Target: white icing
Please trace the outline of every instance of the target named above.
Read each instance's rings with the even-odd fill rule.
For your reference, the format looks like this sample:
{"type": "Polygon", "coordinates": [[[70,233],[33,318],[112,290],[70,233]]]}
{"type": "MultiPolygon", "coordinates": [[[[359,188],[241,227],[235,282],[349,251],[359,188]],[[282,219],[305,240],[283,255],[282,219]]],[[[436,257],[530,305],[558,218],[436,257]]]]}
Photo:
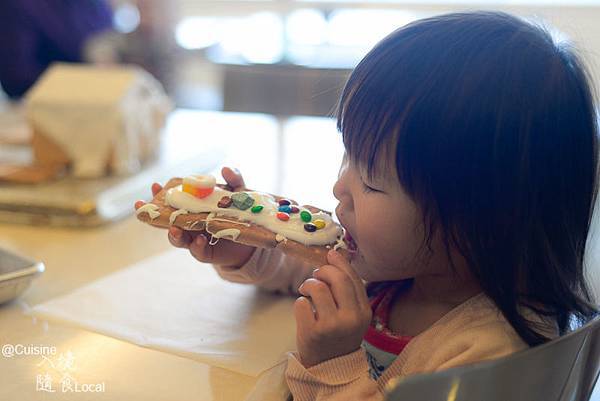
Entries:
{"type": "Polygon", "coordinates": [[[235,242],[240,234],[240,230],[236,229],[225,229],[213,234],[212,233],[213,238],[217,238],[218,239],[222,238],[229,237],[228,239],[234,240],[235,242]]]}
{"type": "Polygon", "coordinates": [[[277,234],[276,237],[276,241],[279,242],[285,241],[287,240],[286,237],[280,234],[277,234]]]}
{"type": "Polygon", "coordinates": [[[142,206],[136,210],[136,215],[138,215],[143,212],[147,213],[152,220],[160,216],[160,212],[158,212],[159,206],[151,203],[147,203],[142,206]]]}
{"type": "Polygon", "coordinates": [[[171,214],[169,218],[169,221],[171,225],[174,224],[174,223],[176,219],[179,215],[185,215],[189,213],[187,210],[183,209],[178,209],[171,213],[171,214]]]}
{"type": "Polygon", "coordinates": [[[183,179],[183,184],[190,185],[197,188],[211,188],[215,187],[216,181],[215,177],[211,175],[191,175],[183,179]]]}
{"type": "Polygon", "coordinates": [[[212,246],[216,245],[219,241],[219,238],[215,238],[214,235],[211,235],[211,238],[209,242],[209,245],[212,246]]]}
{"type": "Polygon", "coordinates": [[[190,230],[195,228],[198,224],[202,223],[204,221],[198,220],[193,221],[189,226],[188,229],[190,229],[190,230]]]}
{"type": "Polygon", "coordinates": [[[339,237],[335,245],[334,246],[333,250],[342,249],[347,249],[347,246],[342,237],[339,237]]]}
{"type": "Polygon", "coordinates": [[[220,218],[216,218],[214,213],[210,213],[207,217],[206,220],[207,222],[212,221],[222,221],[240,225],[248,227],[252,226],[251,225],[251,224],[239,221],[234,221],[226,219],[220,218]]]}
{"type": "Polygon", "coordinates": [[[250,209],[240,210],[232,206],[228,208],[220,208],[216,205],[223,196],[231,196],[232,192],[223,189],[217,186],[212,194],[204,198],[200,199],[182,191],[182,186],[180,185],[168,190],[165,199],[167,204],[177,209],[184,209],[192,213],[210,213],[207,222],[220,216],[227,217],[232,217],[242,221],[249,222],[262,226],[284,237],[301,243],[305,245],[322,245],[331,244],[337,241],[342,233],[341,227],[333,221],[331,216],[324,212],[312,213],[313,220],[320,219],[326,222],[326,226],[314,232],[307,232],[304,228],[304,223],[300,217],[300,213],[290,214],[290,219],[286,222],[280,220],[276,217],[279,205],[271,195],[259,192],[248,192],[255,200],[255,205],[261,205],[265,208],[259,213],[252,213],[250,209]]]}

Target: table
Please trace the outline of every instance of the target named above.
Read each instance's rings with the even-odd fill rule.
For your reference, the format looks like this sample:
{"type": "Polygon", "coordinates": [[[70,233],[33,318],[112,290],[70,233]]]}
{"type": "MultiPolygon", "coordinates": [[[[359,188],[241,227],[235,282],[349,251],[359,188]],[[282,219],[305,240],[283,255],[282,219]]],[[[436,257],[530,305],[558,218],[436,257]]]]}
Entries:
{"type": "MultiPolygon", "coordinates": [[[[72,355],[77,379],[81,383],[104,383],[104,393],[45,393],[39,390],[38,376],[44,372],[45,360],[38,355],[16,356],[12,358],[0,357],[0,400],[74,399],[149,400],[244,400],[256,385],[256,378],[213,367],[185,358],[139,346],[103,335],[67,325],[39,320],[26,313],[30,307],[69,292],[102,277],[171,248],[164,231],[151,229],[131,216],[113,224],[90,229],[78,229],[0,224],[0,246],[44,262],[47,270],[19,300],[0,307],[0,343],[5,344],[40,345],[56,348],[57,354],[72,355]]],[[[331,191],[343,152],[340,135],[336,133],[334,122],[330,119],[297,117],[281,120],[268,115],[177,110],[168,121],[167,130],[194,130],[206,140],[221,143],[226,151],[223,165],[237,166],[244,173],[248,187],[287,195],[298,200],[333,209],[336,203],[331,191]],[[257,150],[250,151],[257,144],[257,150]]]]}

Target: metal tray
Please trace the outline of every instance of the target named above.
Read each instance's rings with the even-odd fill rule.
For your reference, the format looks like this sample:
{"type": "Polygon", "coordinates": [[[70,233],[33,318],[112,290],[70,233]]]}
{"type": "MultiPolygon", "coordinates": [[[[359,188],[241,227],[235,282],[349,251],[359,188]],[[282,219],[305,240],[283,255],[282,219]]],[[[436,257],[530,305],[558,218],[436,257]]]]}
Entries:
{"type": "Polygon", "coordinates": [[[44,272],[45,268],[42,262],[35,262],[0,248],[0,304],[7,302],[21,295],[30,285],[33,279],[44,272]]]}

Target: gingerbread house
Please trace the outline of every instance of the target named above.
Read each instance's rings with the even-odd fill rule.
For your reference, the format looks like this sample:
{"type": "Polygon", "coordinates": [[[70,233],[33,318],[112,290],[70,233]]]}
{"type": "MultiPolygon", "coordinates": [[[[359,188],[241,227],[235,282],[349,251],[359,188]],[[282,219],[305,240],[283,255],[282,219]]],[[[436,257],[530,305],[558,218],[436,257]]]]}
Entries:
{"type": "Polygon", "coordinates": [[[27,119],[32,129],[32,144],[35,166],[53,171],[68,166],[67,174],[77,177],[93,178],[113,174],[128,174],[138,171],[144,162],[152,158],[157,152],[166,116],[171,108],[171,103],[160,84],[148,73],[137,67],[131,66],[99,67],[77,64],[58,63],[50,67],[27,94],[25,103],[27,119]]]}

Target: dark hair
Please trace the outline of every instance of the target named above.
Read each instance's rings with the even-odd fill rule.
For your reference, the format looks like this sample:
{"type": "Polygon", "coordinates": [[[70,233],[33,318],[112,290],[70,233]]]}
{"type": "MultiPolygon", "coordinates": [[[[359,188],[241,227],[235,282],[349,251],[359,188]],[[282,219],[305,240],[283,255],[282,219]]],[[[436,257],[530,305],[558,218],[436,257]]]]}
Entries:
{"type": "Polygon", "coordinates": [[[402,186],[420,208],[426,232],[424,249],[430,249],[434,232],[441,232],[452,267],[451,248],[461,253],[485,292],[495,303],[523,340],[531,346],[548,340],[523,313],[523,305],[544,316],[555,319],[561,333],[567,331],[573,318],[579,323],[587,321],[596,311],[584,278],[584,253],[596,192],[597,144],[598,129],[591,82],[582,62],[568,44],[557,40],[544,28],[507,14],[494,11],[447,14],[417,21],[393,32],[368,53],[352,73],[343,91],[337,113],[337,123],[349,155],[367,168],[369,176],[381,173],[377,160],[379,156],[392,157],[402,186]]]}

